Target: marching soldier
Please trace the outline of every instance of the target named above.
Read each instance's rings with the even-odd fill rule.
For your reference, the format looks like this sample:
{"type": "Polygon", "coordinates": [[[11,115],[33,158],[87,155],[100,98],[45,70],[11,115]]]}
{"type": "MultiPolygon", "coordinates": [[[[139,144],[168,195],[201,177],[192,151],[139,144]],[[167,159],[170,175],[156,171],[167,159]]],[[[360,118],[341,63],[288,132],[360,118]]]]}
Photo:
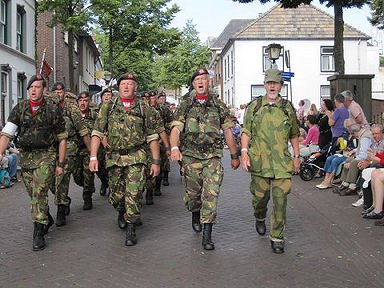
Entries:
{"type": "Polygon", "coordinates": [[[62,114],[62,110],[59,106],[58,102],[50,98],[44,96],[43,92],[46,88],[46,82],[40,74],[31,77],[27,86],[29,95],[29,99],[20,101],[12,110],[6,124],[1,133],[0,142],[0,158],[6,148],[9,141],[17,134],[18,147],[20,148],[20,165],[22,169],[22,177],[27,191],[31,199],[31,213],[34,224],[33,243],[33,250],[43,250],[46,246],[44,236],[48,231],[49,227],[53,224],[53,217],[49,214],[48,195],[48,190],[54,181],[54,177],[63,174],[66,146],[66,141],[68,134],[65,129],[64,120],[62,114]],[[58,162],[57,159],[57,141],[59,141],[58,148],[58,162]]]}
{"type": "Polygon", "coordinates": [[[192,227],[195,232],[202,232],[201,221],[204,225],[202,243],[204,250],[211,250],[215,248],[211,237],[212,227],[216,220],[218,196],[223,177],[223,168],[221,162],[222,153],[221,128],[224,132],[225,138],[231,152],[231,165],[233,169],[237,169],[240,163],[232,131],[233,124],[231,120],[229,111],[225,104],[209,91],[209,78],[208,71],[203,68],[199,68],[192,74],[191,81],[194,88],[176,110],[172,127],[170,139],[171,145],[171,160],[176,161],[182,160],[184,182],[186,193],[184,200],[187,208],[192,214],[192,227]]]}
{"type": "Polygon", "coordinates": [[[145,179],[145,167],[147,159],[145,147],[145,143],[149,143],[152,154],[151,176],[156,177],[160,171],[160,160],[158,140],[158,131],[157,124],[154,117],[155,111],[137,96],[136,96],[137,84],[134,74],[128,73],[121,76],[118,80],[119,94],[107,104],[103,105],[100,110],[92,132],[90,166],[90,171],[98,171],[97,151],[104,136],[108,137],[107,166],[109,174],[109,184],[110,190],[109,201],[112,206],[116,208],[119,213],[118,219],[119,227],[126,229],[126,235],[125,246],[132,246],[137,244],[135,227],[135,223],[140,217],[140,212],[142,195],[145,179]]]}
{"type": "MultiPolygon", "coordinates": [[[[52,90],[60,104],[62,111],[68,136],[66,148],[66,159],[63,173],[55,178],[55,182],[51,189],[53,189],[55,194],[55,203],[58,207],[57,209],[56,226],[62,226],[66,225],[66,216],[68,216],[70,212],[70,207],[71,199],[68,195],[71,174],[75,175],[77,164],[78,144],[79,138],[90,148],[90,138],[88,134],[88,131],[82,120],[80,111],[76,104],[70,100],[67,101],[64,84],[59,82],[53,85],[52,90]]],[[[87,206],[85,202],[83,209],[86,210],[87,206]]]]}

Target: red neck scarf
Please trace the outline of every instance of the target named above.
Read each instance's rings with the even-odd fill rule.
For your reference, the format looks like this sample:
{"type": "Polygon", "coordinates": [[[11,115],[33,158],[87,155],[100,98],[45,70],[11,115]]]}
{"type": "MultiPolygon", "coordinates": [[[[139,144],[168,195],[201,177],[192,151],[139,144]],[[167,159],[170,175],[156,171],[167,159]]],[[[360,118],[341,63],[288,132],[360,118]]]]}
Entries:
{"type": "Polygon", "coordinates": [[[87,113],[87,111],[81,111],[82,116],[85,117],[87,113]]]}
{"type": "Polygon", "coordinates": [[[32,113],[33,116],[37,111],[42,103],[43,99],[42,99],[38,102],[36,103],[32,102],[29,98],[29,103],[32,113]]]}
{"type": "Polygon", "coordinates": [[[206,100],[208,98],[208,94],[200,96],[201,95],[196,94],[196,98],[200,100],[206,100]]]}
{"type": "Polygon", "coordinates": [[[125,110],[126,111],[128,111],[134,100],[134,98],[129,99],[128,97],[128,99],[120,97],[120,98],[123,103],[125,110]]]}

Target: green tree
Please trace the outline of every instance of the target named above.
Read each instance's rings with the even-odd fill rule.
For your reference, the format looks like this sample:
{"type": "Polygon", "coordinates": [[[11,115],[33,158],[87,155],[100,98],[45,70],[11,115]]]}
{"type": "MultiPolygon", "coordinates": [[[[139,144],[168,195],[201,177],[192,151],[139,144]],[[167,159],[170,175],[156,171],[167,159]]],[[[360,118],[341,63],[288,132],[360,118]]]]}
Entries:
{"type": "Polygon", "coordinates": [[[37,4],[37,10],[39,14],[45,11],[53,11],[51,20],[47,24],[50,28],[58,25],[62,25],[63,29],[68,32],[68,57],[69,79],[69,87],[72,92],[74,89],[74,65],[73,61],[74,45],[74,34],[86,28],[88,22],[90,18],[90,13],[86,6],[87,2],[86,0],[41,0],[36,2],[37,4]]]}
{"type": "MultiPolygon", "coordinates": [[[[369,0],[320,0],[320,3],[325,4],[328,8],[333,6],[334,10],[334,45],[335,67],[335,72],[339,74],[345,74],[345,66],[343,50],[343,37],[344,29],[343,12],[343,8],[350,8],[354,7],[361,8],[364,4],[369,3],[369,0]]],[[[313,0],[273,0],[276,2],[280,2],[284,8],[295,8],[302,4],[310,4],[313,0]]],[[[245,3],[250,3],[256,0],[233,0],[234,2],[245,3]]],[[[258,0],[262,3],[266,3],[271,1],[270,0],[258,0]]]]}
{"type": "Polygon", "coordinates": [[[139,1],[119,0],[91,0],[92,5],[91,8],[94,14],[94,21],[98,23],[99,37],[102,41],[97,43],[101,44],[103,53],[102,56],[107,69],[116,76],[130,69],[144,79],[148,78],[148,69],[143,67],[150,65],[155,54],[161,55],[168,51],[179,42],[180,34],[176,28],[168,28],[175,15],[179,10],[178,5],[166,6],[171,0],[143,0],[139,1]]]}
{"type": "Polygon", "coordinates": [[[154,66],[156,70],[154,74],[154,79],[158,87],[165,87],[171,89],[178,89],[185,85],[189,85],[190,76],[193,70],[199,67],[208,65],[210,52],[207,46],[203,45],[200,41],[197,30],[190,19],[186,24],[182,31],[181,43],[170,52],[162,56],[157,57],[154,66]]]}
{"type": "Polygon", "coordinates": [[[368,19],[372,25],[376,26],[380,29],[384,29],[384,1],[382,0],[372,0],[369,5],[372,11],[371,13],[372,17],[368,19]]]}

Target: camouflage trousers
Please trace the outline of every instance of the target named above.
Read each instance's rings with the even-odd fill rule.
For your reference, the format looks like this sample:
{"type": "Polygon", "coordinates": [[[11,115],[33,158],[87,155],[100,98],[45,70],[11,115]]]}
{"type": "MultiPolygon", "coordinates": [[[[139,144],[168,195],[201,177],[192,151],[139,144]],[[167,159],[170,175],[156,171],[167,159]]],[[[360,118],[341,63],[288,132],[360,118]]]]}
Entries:
{"type": "Polygon", "coordinates": [[[109,202],[116,210],[121,211],[125,209],[126,212],[124,216],[125,220],[129,223],[133,223],[140,218],[140,213],[142,196],[145,180],[145,164],[136,164],[122,167],[118,166],[113,166],[109,168],[109,187],[110,189],[109,202]]]}
{"type": "Polygon", "coordinates": [[[87,151],[85,152],[83,151],[78,154],[76,158],[77,160],[76,168],[74,172],[74,176],[75,182],[78,185],[83,187],[83,196],[93,194],[95,191],[94,176],[95,174],[89,170],[89,155],[87,151]]]}
{"type": "Polygon", "coordinates": [[[31,211],[32,221],[48,225],[48,218],[47,214],[49,210],[48,199],[48,192],[54,180],[55,168],[56,161],[55,163],[54,157],[50,163],[43,163],[39,168],[33,169],[22,169],[22,178],[26,188],[27,192],[31,199],[31,211]]]}
{"type": "Polygon", "coordinates": [[[287,195],[290,193],[292,184],[290,178],[278,179],[261,177],[261,176],[252,175],[251,178],[250,191],[253,196],[253,201],[254,215],[257,220],[265,220],[267,211],[267,206],[270,198],[270,194],[272,190],[273,208],[270,221],[270,239],[274,241],[284,241],[284,233],[286,226],[286,217],[287,195]]]}
{"type": "Polygon", "coordinates": [[[66,156],[63,175],[62,173],[60,176],[55,176],[55,181],[51,187],[51,191],[54,192],[55,196],[55,202],[54,200],[55,205],[69,205],[69,201],[68,197],[69,189],[70,178],[71,174],[73,174],[75,178],[75,174],[78,164],[78,160],[76,156],[66,156]]]}
{"type": "Polygon", "coordinates": [[[220,158],[218,157],[202,160],[187,156],[183,156],[182,165],[183,169],[184,183],[186,193],[184,199],[187,209],[192,212],[196,212],[201,210],[201,223],[216,223],[218,197],[223,177],[223,169],[220,158]]]}

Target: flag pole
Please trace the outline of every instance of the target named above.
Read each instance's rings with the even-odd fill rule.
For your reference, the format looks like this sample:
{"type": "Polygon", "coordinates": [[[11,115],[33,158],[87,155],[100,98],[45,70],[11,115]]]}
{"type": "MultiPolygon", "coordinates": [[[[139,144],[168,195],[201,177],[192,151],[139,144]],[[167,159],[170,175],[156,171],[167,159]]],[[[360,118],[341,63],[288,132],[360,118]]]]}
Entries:
{"type": "Polygon", "coordinates": [[[41,62],[39,74],[41,75],[43,68],[43,64],[45,59],[46,53],[46,47],[43,52],[42,61],[41,62]]]}

